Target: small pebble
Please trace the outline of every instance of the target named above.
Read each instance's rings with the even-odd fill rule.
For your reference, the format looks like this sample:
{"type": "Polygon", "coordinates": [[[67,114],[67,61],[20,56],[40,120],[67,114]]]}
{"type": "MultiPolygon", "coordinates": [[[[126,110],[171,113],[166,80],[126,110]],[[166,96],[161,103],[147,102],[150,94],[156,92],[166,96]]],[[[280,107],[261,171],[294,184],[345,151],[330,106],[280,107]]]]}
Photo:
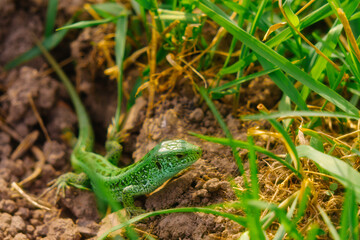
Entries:
{"type": "Polygon", "coordinates": [[[14,201],[9,199],[4,199],[0,201],[0,210],[4,211],[5,212],[10,213],[10,214],[15,212],[17,209],[17,207],[14,201]]]}
{"type": "Polygon", "coordinates": [[[208,197],[210,196],[209,192],[205,189],[201,189],[197,191],[193,194],[193,197],[202,197],[200,198],[204,197],[208,197]]]}
{"type": "Polygon", "coordinates": [[[14,214],[17,216],[19,216],[23,218],[23,219],[27,219],[30,215],[30,212],[28,208],[20,207],[19,210],[14,214]]]}
{"type": "Polygon", "coordinates": [[[224,181],[220,181],[220,180],[216,178],[213,178],[211,179],[205,183],[203,187],[206,189],[210,192],[214,192],[218,190],[224,186],[225,185],[224,181]]]}
{"type": "Polygon", "coordinates": [[[176,126],[177,124],[178,119],[175,110],[171,109],[167,111],[166,112],[163,117],[163,122],[162,120],[161,126],[162,128],[176,126]]]}
{"type": "Polygon", "coordinates": [[[9,157],[12,151],[12,149],[11,145],[5,145],[1,146],[0,144],[0,155],[3,157],[9,157]]]}
{"type": "Polygon", "coordinates": [[[13,216],[11,221],[11,225],[10,226],[15,228],[17,232],[24,232],[26,227],[26,225],[23,219],[19,216],[13,216]]]}
{"type": "Polygon", "coordinates": [[[28,239],[26,235],[22,233],[19,233],[15,235],[14,240],[27,240],[28,239]]]}
{"type": "Polygon", "coordinates": [[[71,219],[54,219],[56,220],[50,222],[48,226],[47,237],[57,239],[67,239],[80,240],[81,236],[81,235],[77,227],[71,219]]]}
{"type": "Polygon", "coordinates": [[[59,143],[55,141],[49,141],[44,144],[44,146],[43,151],[46,158],[46,161],[56,168],[57,168],[61,167],[65,165],[67,161],[65,152],[66,148],[65,145],[59,143]]]}
{"type": "Polygon", "coordinates": [[[35,219],[42,219],[44,218],[45,210],[37,209],[33,211],[32,217],[35,219]]]}
{"type": "Polygon", "coordinates": [[[44,223],[46,223],[51,221],[58,215],[54,212],[50,212],[48,211],[44,213],[43,219],[44,223]]]}
{"type": "Polygon", "coordinates": [[[203,123],[204,127],[209,128],[211,125],[212,127],[212,124],[213,122],[209,120],[206,119],[203,123]]]}
{"type": "Polygon", "coordinates": [[[6,213],[2,213],[1,215],[0,213],[0,228],[1,232],[3,232],[9,227],[11,222],[11,218],[12,218],[10,214],[6,213]]]}
{"type": "Polygon", "coordinates": [[[43,224],[45,225],[37,226],[35,230],[34,235],[36,237],[46,236],[48,232],[48,228],[47,224],[43,224]]]}
{"type": "Polygon", "coordinates": [[[27,225],[26,228],[26,232],[29,233],[33,233],[35,229],[36,228],[32,225],[27,225]]]}
{"type": "Polygon", "coordinates": [[[201,108],[197,108],[190,114],[189,119],[194,122],[201,122],[204,118],[204,113],[202,109],[201,108]]]}
{"type": "Polygon", "coordinates": [[[30,218],[30,223],[35,226],[37,226],[41,225],[41,222],[37,219],[32,218],[31,220],[30,218]]]}
{"type": "Polygon", "coordinates": [[[11,173],[10,170],[4,167],[2,167],[4,168],[0,167],[0,179],[2,179],[7,182],[9,182],[11,177],[11,173]]]}
{"type": "Polygon", "coordinates": [[[97,235],[97,234],[99,230],[100,225],[98,224],[94,221],[87,220],[83,219],[80,219],[77,223],[77,227],[79,231],[82,236],[83,237],[87,239],[97,235]]]}
{"type": "Polygon", "coordinates": [[[11,139],[9,135],[3,132],[0,132],[0,145],[5,145],[9,144],[11,139]]]}
{"type": "Polygon", "coordinates": [[[18,233],[17,229],[13,226],[10,226],[7,230],[7,234],[13,236],[14,236],[18,233]]]}

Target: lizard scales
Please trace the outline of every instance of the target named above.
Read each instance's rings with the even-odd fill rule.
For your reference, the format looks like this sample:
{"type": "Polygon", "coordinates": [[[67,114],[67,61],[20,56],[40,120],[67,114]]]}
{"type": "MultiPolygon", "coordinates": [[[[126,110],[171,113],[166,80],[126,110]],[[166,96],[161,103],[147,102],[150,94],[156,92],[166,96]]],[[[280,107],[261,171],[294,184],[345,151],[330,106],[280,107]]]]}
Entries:
{"type": "Polygon", "coordinates": [[[109,197],[113,200],[123,202],[128,211],[133,211],[133,197],[150,193],[156,189],[169,179],[195,162],[201,155],[201,149],[198,147],[183,140],[172,140],[162,142],[156,146],[139,161],[125,168],[119,168],[110,163],[107,159],[97,154],[85,152],[81,154],[75,154],[75,162],[89,178],[91,185],[97,196],[107,201],[109,197]]]}
{"type": "Polygon", "coordinates": [[[160,186],[166,181],[188,167],[201,157],[202,149],[183,140],[175,140],[165,141],[157,145],[138,162],[124,168],[118,168],[116,165],[121,152],[121,146],[118,142],[110,141],[106,143],[107,154],[105,157],[93,152],[94,138],[93,130],[87,113],[77,93],[72,84],[55,60],[39,42],[37,45],[60,78],[68,91],[78,117],[79,127],[79,132],[78,139],[71,155],[71,164],[77,174],[72,172],[61,175],[54,183],[50,189],[56,187],[63,190],[68,185],[84,189],[91,185],[96,195],[100,198],[108,202],[118,201],[123,203],[128,213],[133,214],[141,213],[144,210],[134,207],[134,196],[142,195],[150,193],[160,186]]]}

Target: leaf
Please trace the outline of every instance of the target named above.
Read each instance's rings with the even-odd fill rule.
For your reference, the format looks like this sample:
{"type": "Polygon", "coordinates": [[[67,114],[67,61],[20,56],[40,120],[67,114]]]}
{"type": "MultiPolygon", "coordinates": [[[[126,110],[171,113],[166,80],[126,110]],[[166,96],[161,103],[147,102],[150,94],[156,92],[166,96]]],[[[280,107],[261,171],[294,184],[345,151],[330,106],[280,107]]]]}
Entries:
{"type": "Polygon", "coordinates": [[[286,0],[283,5],[283,8],[285,13],[287,17],[293,26],[294,25],[296,27],[298,26],[300,21],[299,20],[299,19],[294,13],[291,8],[291,3],[294,1],[292,0],[286,0]]]}
{"type": "MultiPolygon", "coordinates": [[[[258,200],[259,198],[259,180],[257,174],[258,172],[257,167],[258,167],[257,163],[257,159],[254,146],[253,139],[251,136],[248,136],[248,143],[250,147],[249,150],[249,162],[250,168],[251,190],[250,199],[254,200],[258,200]]],[[[250,235],[251,239],[254,239],[265,240],[265,235],[262,229],[260,221],[260,215],[261,213],[259,209],[251,208],[245,208],[245,213],[246,211],[248,224],[247,226],[250,230],[250,235]]]]}
{"type": "Polygon", "coordinates": [[[262,40],[262,41],[266,41],[271,33],[272,33],[280,28],[281,28],[287,25],[287,23],[285,22],[280,22],[282,23],[277,23],[271,26],[270,27],[267,31],[262,40]]]}
{"type": "Polygon", "coordinates": [[[190,23],[188,24],[195,23],[200,23],[201,14],[197,14],[185,12],[177,11],[172,11],[164,9],[158,9],[159,14],[159,18],[164,21],[173,21],[177,20],[183,22],[190,23]]]}
{"type": "Polygon", "coordinates": [[[105,18],[114,17],[124,14],[127,10],[121,4],[113,2],[105,2],[107,3],[103,3],[91,5],[91,6],[101,17],[105,18]]]}
{"type": "Polygon", "coordinates": [[[113,130],[109,136],[113,137],[114,136],[118,133],[120,132],[121,124],[120,118],[123,93],[123,63],[125,54],[125,50],[126,38],[128,26],[128,21],[127,16],[122,16],[120,17],[119,17],[116,23],[115,40],[115,50],[116,64],[118,68],[117,85],[118,94],[117,95],[117,106],[115,116],[115,126],[113,130]]]}
{"type": "Polygon", "coordinates": [[[260,153],[264,154],[276,160],[287,167],[288,168],[295,173],[295,175],[301,179],[302,179],[302,176],[299,171],[298,171],[291,165],[273,153],[261,147],[254,145],[255,146],[250,146],[250,144],[246,142],[238,140],[232,140],[230,141],[229,139],[212,137],[190,132],[190,134],[200,138],[208,141],[225,145],[230,146],[248,149],[252,148],[256,151],[260,153]]]}
{"type": "Polygon", "coordinates": [[[308,231],[307,235],[306,240],[316,240],[318,235],[323,235],[322,230],[317,224],[311,224],[308,231]]]}
{"type": "Polygon", "coordinates": [[[244,44],[258,54],[280,68],[311,89],[346,112],[358,116],[359,114],[357,108],[334,91],[323,84],[316,81],[306,73],[294,65],[287,59],[271,49],[270,47],[264,44],[254,37],[248,34],[224,14],[224,12],[211,2],[207,0],[199,0],[198,7],[211,18],[244,44]]]}
{"type": "Polygon", "coordinates": [[[284,111],[280,112],[276,112],[268,114],[265,114],[247,115],[240,117],[244,120],[254,120],[273,119],[280,118],[299,117],[326,117],[343,118],[347,118],[357,120],[359,120],[360,118],[358,115],[349,114],[340,112],[326,112],[306,111],[284,111]]]}
{"type": "Polygon", "coordinates": [[[330,175],[334,177],[341,183],[346,187],[351,187],[354,189],[356,197],[358,203],[360,203],[360,173],[358,172],[348,164],[337,158],[323,153],[318,151],[310,146],[305,145],[301,145],[296,148],[300,157],[306,157],[310,159],[319,165],[323,169],[329,173],[330,175]]]}
{"type": "Polygon", "coordinates": [[[295,167],[300,173],[302,172],[302,168],[301,165],[295,145],[287,132],[280,123],[273,119],[268,119],[268,120],[273,127],[281,134],[283,138],[283,142],[291,158],[294,163],[295,167]]]}
{"type": "Polygon", "coordinates": [[[346,189],[345,199],[344,201],[342,214],[340,224],[341,222],[340,237],[341,239],[358,240],[359,238],[359,222],[358,218],[359,218],[357,209],[358,209],[357,205],[355,201],[355,196],[352,187],[346,189]]]}
{"type": "MultiPolygon", "coordinates": [[[[208,94],[205,88],[201,87],[199,90],[199,92],[204,99],[209,108],[212,112],[215,118],[224,132],[226,136],[229,140],[230,142],[234,141],[231,133],[225,122],[222,118],[214,103],[212,101],[208,96],[208,94]]],[[[233,145],[230,145],[231,148],[233,153],[234,158],[238,166],[241,175],[242,174],[244,173],[244,167],[237,150],[233,145]]],[[[247,185],[246,180],[244,177],[245,185],[247,185]]]]}
{"type": "Polygon", "coordinates": [[[228,7],[233,11],[239,14],[240,15],[244,13],[245,12],[249,12],[249,10],[245,8],[240,4],[239,3],[228,0],[224,0],[223,3],[224,5],[228,7]]]}
{"type": "Polygon", "coordinates": [[[331,220],[327,215],[325,211],[318,205],[317,207],[323,219],[329,230],[330,234],[334,240],[341,240],[339,234],[336,229],[336,228],[331,221],[331,220]]]}
{"type": "Polygon", "coordinates": [[[246,61],[243,59],[239,59],[238,61],[231,65],[227,67],[221,69],[219,73],[220,76],[222,76],[226,74],[231,74],[237,72],[238,70],[246,65],[246,61]]]}
{"type": "MultiPolygon", "coordinates": [[[[272,80],[282,91],[285,94],[302,110],[308,110],[307,106],[305,102],[302,98],[300,94],[289,79],[282,71],[278,70],[270,73],[269,72],[269,76],[272,80]]],[[[265,70],[272,69],[276,66],[271,63],[257,54],[255,54],[257,57],[259,61],[265,70]]]]}
{"type": "Polygon", "coordinates": [[[142,7],[148,10],[152,8],[153,6],[152,2],[147,0],[136,0],[142,7]]]}
{"type": "Polygon", "coordinates": [[[55,23],[57,12],[58,0],[49,0],[48,3],[46,18],[45,31],[45,37],[50,37],[54,30],[55,23]]]}
{"type": "Polygon", "coordinates": [[[92,20],[76,22],[76,23],[65,26],[57,29],[57,31],[59,31],[67,29],[80,29],[88,27],[96,26],[101,24],[110,23],[108,22],[113,22],[118,18],[124,15],[120,15],[120,16],[108,18],[103,19],[99,20],[92,20]]]}
{"type": "Polygon", "coordinates": [[[219,210],[212,209],[210,208],[211,206],[207,207],[200,208],[196,207],[190,207],[178,208],[163,210],[156,211],[142,214],[138,216],[134,217],[123,223],[111,228],[111,229],[105,231],[102,235],[98,237],[98,240],[102,240],[106,238],[110,233],[125,227],[131,224],[150,217],[159,215],[164,214],[174,213],[193,212],[200,212],[208,214],[212,214],[216,216],[221,216],[225,218],[227,218],[243,226],[247,225],[246,224],[246,219],[243,217],[233,214],[219,211],[219,210]]]}
{"type": "Polygon", "coordinates": [[[290,237],[294,239],[303,239],[302,235],[299,232],[296,227],[295,223],[290,220],[287,216],[286,211],[280,208],[276,205],[271,203],[255,200],[250,200],[248,203],[250,208],[251,207],[252,207],[265,210],[265,209],[269,209],[270,211],[274,211],[277,217],[279,218],[280,222],[290,237]]]}
{"type": "MultiPolygon", "coordinates": [[[[274,240],[279,240],[283,239],[286,233],[285,228],[283,224],[281,224],[276,233],[273,239],[274,240]]],[[[293,201],[292,205],[291,206],[288,210],[287,215],[286,213],[287,218],[293,222],[297,222],[291,219],[296,209],[297,203],[297,201],[293,201]]]]}
{"type": "MultiPolygon", "coordinates": [[[[247,81],[254,79],[258,77],[264,76],[267,74],[274,72],[280,68],[275,67],[273,68],[272,68],[258,72],[245,76],[236,79],[222,85],[218,87],[214,88],[210,90],[211,93],[220,92],[221,92],[229,88],[231,88],[247,81]]],[[[232,66],[234,66],[233,64],[232,66]]]]}

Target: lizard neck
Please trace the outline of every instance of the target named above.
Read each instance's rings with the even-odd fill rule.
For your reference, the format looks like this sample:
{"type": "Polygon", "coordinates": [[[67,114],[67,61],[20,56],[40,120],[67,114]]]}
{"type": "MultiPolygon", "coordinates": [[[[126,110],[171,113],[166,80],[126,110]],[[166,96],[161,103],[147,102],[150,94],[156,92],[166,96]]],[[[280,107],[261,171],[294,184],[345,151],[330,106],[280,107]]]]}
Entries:
{"type": "Polygon", "coordinates": [[[88,152],[82,148],[78,149],[75,149],[72,155],[72,165],[78,166],[78,167],[88,175],[91,180],[104,179],[107,177],[111,176],[114,172],[123,172],[122,169],[115,166],[102,156],[98,154],[90,152],[88,152]]]}

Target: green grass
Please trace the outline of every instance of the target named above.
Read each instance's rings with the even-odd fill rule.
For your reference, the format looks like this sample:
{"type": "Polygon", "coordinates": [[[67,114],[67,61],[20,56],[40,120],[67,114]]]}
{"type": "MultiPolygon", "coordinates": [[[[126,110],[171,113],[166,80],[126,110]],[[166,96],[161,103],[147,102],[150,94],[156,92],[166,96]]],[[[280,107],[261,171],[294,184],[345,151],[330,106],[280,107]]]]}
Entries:
{"type": "MultiPolygon", "coordinates": [[[[317,46],[324,55],[319,55],[304,42],[290,26],[276,32],[265,44],[253,36],[256,28],[266,31],[268,27],[279,21],[283,16],[275,13],[270,1],[243,1],[243,7],[231,1],[213,2],[206,0],[193,1],[192,7],[188,7],[188,2],[180,1],[166,9],[167,17],[163,23],[165,27],[173,9],[175,19],[178,9],[187,6],[183,15],[192,14],[194,9],[199,9],[210,19],[225,29],[233,38],[228,50],[229,54],[217,75],[217,85],[206,88],[196,87],[223,130],[226,138],[219,138],[192,133],[205,140],[230,146],[240,170],[240,174],[244,173],[243,160],[238,157],[237,148],[248,148],[251,173],[250,180],[244,175],[247,190],[233,207],[245,210],[248,231],[243,234],[255,239],[265,239],[266,232],[271,222],[278,220],[281,224],[273,239],[282,239],[286,235],[296,239],[314,239],[318,236],[327,232],[333,237],[339,236],[348,239],[358,239],[358,232],[355,227],[358,223],[357,215],[358,207],[356,201],[359,191],[357,186],[359,173],[354,169],[356,162],[346,163],[338,157],[359,153],[356,149],[336,140],[337,134],[331,137],[310,129],[319,126],[319,122],[329,118],[337,121],[344,130],[339,136],[351,133],[346,131],[349,121],[359,120],[358,102],[359,92],[358,70],[358,63],[352,51],[346,51],[339,39],[343,26],[339,20],[335,20],[332,26],[322,32],[315,32],[318,42],[317,46]],[[211,99],[220,99],[226,95],[238,95],[242,84],[267,74],[292,102],[286,102],[286,97],[283,97],[282,104],[277,112],[248,116],[241,116],[243,120],[258,120],[267,119],[273,127],[272,131],[280,133],[278,141],[286,146],[289,157],[284,159],[254,144],[251,136],[248,143],[234,139],[211,99]],[[342,184],[346,190],[346,198],[340,224],[341,230],[339,234],[334,225],[319,205],[319,212],[328,228],[321,230],[318,223],[308,223],[308,228],[300,232],[297,225],[305,216],[313,195],[312,188],[313,184],[308,178],[308,173],[303,169],[305,159],[312,160],[321,174],[326,174],[342,184]],[[257,167],[256,152],[265,154],[277,161],[293,172],[303,183],[300,194],[293,200],[290,209],[279,208],[276,204],[258,201],[259,183],[256,174],[257,167]],[[264,70],[250,75],[241,75],[250,63],[261,64],[264,70]],[[239,60],[231,65],[229,56],[234,52],[237,41],[242,43],[239,60]],[[286,118],[303,119],[303,124],[310,128],[302,131],[288,131],[298,127],[298,121],[285,121],[286,118]],[[274,215],[265,218],[267,225],[260,225],[259,212],[266,209],[274,215]],[[310,111],[308,107],[316,99],[324,99],[324,103],[319,106],[319,111],[310,111]],[[300,132],[303,139],[308,139],[315,148],[293,141],[300,132]],[[221,85],[220,80],[235,74],[235,79],[221,85]],[[351,90],[346,93],[355,95],[351,99],[342,97],[348,85],[351,90]],[[343,149],[343,156],[332,156],[339,148],[343,149]],[[234,12],[238,13],[237,19],[231,21],[230,16],[234,12]],[[336,111],[323,111],[332,105],[336,111]],[[330,58],[336,65],[329,63],[323,56],[330,58]],[[330,144],[331,149],[327,152],[323,146],[330,144]],[[294,57],[284,57],[285,53],[294,57]],[[279,117],[284,121],[276,121],[279,117]],[[247,27],[243,26],[247,21],[247,27]]],[[[301,1],[294,2],[288,1],[283,5],[288,18],[297,29],[302,30],[334,14],[334,6],[341,4],[323,2],[312,8],[307,9],[301,16],[295,16],[293,9],[299,10],[301,1]]],[[[350,20],[353,15],[359,15],[356,11],[359,1],[345,1],[341,6],[350,20]]],[[[196,64],[196,69],[200,72],[205,71],[214,55],[209,51],[201,57],[207,64],[196,64]]],[[[219,45],[215,45],[210,49],[214,52],[219,45]]],[[[174,33],[174,37],[181,43],[181,39],[174,33]]],[[[187,24],[193,23],[193,16],[187,24]]],[[[158,55],[158,63],[163,59],[158,55]]],[[[199,48],[208,46],[199,44],[199,48]]],[[[147,7],[139,1],[140,6],[147,7]]],[[[220,35],[219,42],[224,36],[220,35]]],[[[195,212],[195,208],[188,208],[195,212]]],[[[356,142],[357,137],[351,141],[356,142]]]]}
{"type": "MultiPolygon", "coordinates": [[[[149,51],[153,53],[143,73],[143,86],[137,84],[134,93],[138,88],[144,90],[147,81],[151,81],[157,65],[170,67],[182,77],[192,76],[194,87],[211,111],[224,134],[224,138],[191,133],[204,140],[228,146],[232,149],[234,159],[245,182],[245,189],[236,201],[202,208],[194,207],[164,210],[143,214],[111,229],[99,239],[104,238],[110,232],[155,215],[180,212],[201,212],[225,217],[244,226],[243,238],[264,239],[270,236],[276,239],[314,239],[318,237],[338,239],[359,239],[358,216],[360,199],[359,146],[360,137],[358,133],[360,86],[360,63],[346,32],[337,10],[341,8],[350,22],[358,46],[360,41],[358,28],[360,15],[359,8],[360,0],[336,1],[316,1],[301,13],[295,14],[307,1],[283,1],[285,18],[277,6],[268,0],[244,0],[242,5],[230,0],[217,1],[203,0],[171,0],[159,2],[152,0],[137,0],[132,2],[133,12],[115,3],[94,4],[93,8],[102,19],[82,21],[70,24],[58,32],[50,34],[54,26],[53,12],[55,1],[50,2],[48,18],[43,45],[48,49],[55,47],[65,35],[68,29],[90,27],[111,22],[116,24],[115,41],[115,57],[118,70],[118,109],[115,117],[113,137],[120,129],[120,108],[122,99],[123,61],[130,55],[126,51],[126,36],[138,44],[137,33],[129,27],[136,17],[142,21],[145,32],[141,37],[146,38],[149,51]],[[241,121],[269,121],[272,127],[262,132],[275,137],[276,144],[284,144],[286,151],[282,156],[255,144],[258,136],[249,130],[247,143],[234,138],[214,103],[229,95],[235,99],[233,106],[236,115],[241,89],[245,83],[267,75],[284,94],[278,106],[254,115],[240,115],[241,121]],[[293,194],[277,203],[260,198],[260,181],[258,177],[258,154],[263,154],[280,163],[298,183],[288,190],[293,194]],[[326,212],[325,203],[315,198],[320,190],[331,188],[332,180],[342,185],[331,193],[342,200],[341,217],[330,217],[326,212]],[[207,21],[225,30],[217,32],[214,42],[206,40],[207,21]],[[288,20],[288,24],[274,31],[266,42],[260,39],[271,26],[288,20]],[[240,147],[249,150],[248,158],[242,160],[237,152],[240,147]],[[299,30],[320,50],[315,50],[299,36],[299,30]],[[166,61],[169,54],[173,55],[179,67],[170,66],[166,61]],[[250,66],[261,66],[262,70],[249,74],[245,74],[250,66]],[[317,211],[318,220],[310,223],[309,211],[317,211]],[[225,52],[226,56],[223,61],[216,60],[217,51],[225,52]],[[226,212],[230,208],[243,212],[244,216],[226,212]],[[245,174],[244,161],[249,161],[250,175],[245,174]],[[228,47],[220,43],[227,38],[231,39],[228,47]],[[279,223],[279,228],[273,230],[271,226],[279,223]],[[341,34],[346,41],[339,41],[341,34]],[[238,49],[240,54],[232,56],[238,49]],[[190,50],[200,51],[192,54],[190,50]],[[192,70],[186,63],[191,64],[192,70]]],[[[34,48],[20,58],[6,65],[8,69],[39,54],[39,50],[34,48]]],[[[166,84],[174,86],[170,79],[166,84]]],[[[158,90],[148,87],[149,92],[158,90]]]]}

